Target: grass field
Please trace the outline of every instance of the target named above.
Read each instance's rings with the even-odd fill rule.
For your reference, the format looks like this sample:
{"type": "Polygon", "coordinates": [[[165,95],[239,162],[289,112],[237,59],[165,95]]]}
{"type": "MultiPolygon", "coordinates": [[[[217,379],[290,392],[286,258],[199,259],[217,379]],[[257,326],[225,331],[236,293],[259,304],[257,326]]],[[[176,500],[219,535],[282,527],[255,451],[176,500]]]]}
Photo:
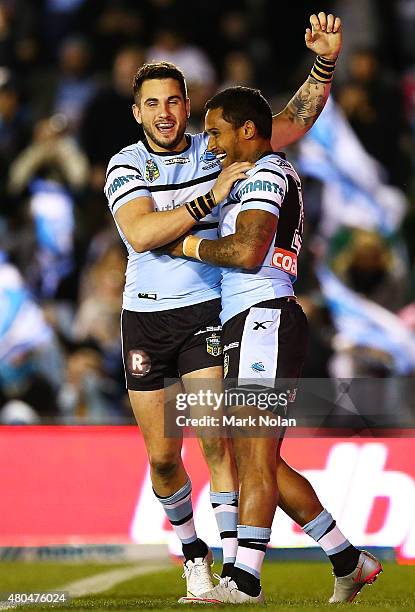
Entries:
{"type": "MultiPolygon", "coordinates": [[[[181,566],[165,565],[156,570],[146,565],[128,564],[122,565],[38,562],[40,563],[0,562],[0,591],[3,597],[5,592],[26,593],[57,589],[65,585],[73,593],[82,593],[84,597],[75,597],[66,604],[58,606],[59,610],[110,610],[125,611],[135,609],[168,610],[184,609],[176,601],[184,592],[184,582],[181,578],[181,566]],[[131,578],[133,572],[142,573],[131,578]]],[[[272,610],[285,610],[294,611],[310,609],[315,611],[333,609],[327,602],[332,590],[332,578],[329,564],[314,562],[310,563],[294,562],[270,562],[265,564],[263,575],[263,586],[267,599],[266,607],[272,610]]],[[[374,585],[365,587],[353,606],[359,611],[368,610],[374,612],[388,610],[415,610],[415,567],[401,566],[386,562],[383,573],[374,585]]],[[[50,610],[52,605],[24,605],[17,609],[50,610]]],[[[243,610],[255,609],[255,606],[244,605],[243,610]]],[[[235,608],[235,606],[219,606],[224,610],[235,608]]],[[[0,610],[7,609],[5,604],[0,604],[0,610]]]]}

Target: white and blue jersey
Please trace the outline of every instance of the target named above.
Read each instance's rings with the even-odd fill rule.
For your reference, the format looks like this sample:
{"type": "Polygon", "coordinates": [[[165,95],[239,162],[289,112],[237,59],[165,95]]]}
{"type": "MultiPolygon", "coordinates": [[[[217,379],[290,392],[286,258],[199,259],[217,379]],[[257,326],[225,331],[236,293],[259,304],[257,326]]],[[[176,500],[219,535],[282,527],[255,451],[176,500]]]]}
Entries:
{"type": "MultiPolygon", "coordinates": [[[[114,217],[119,208],[133,199],[141,197],[152,197],[155,211],[170,210],[208,192],[212,187],[221,170],[220,163],[207,150],[208,137],[203,134],[186,135],[188,146],[180,153],[158,153],[151,151],[145,141],[140,141],[123,149],[111,159],[108,167],[105,190],[110,209],[114,217]]],[[[198,261],[191,261],[151,252],[136,253],[117,224],[118,231],[128,250],[128,261],[123,299],[123,308],[132,311],[161,311],[191,305],[220,297],[220,269],[198,261]]],[[[194,227],[195,233],[201,237],[211,239],[217,238],[218,212],[217,208],[194,227]]]]}
{"type": "Polygon", "coordinates": [[[277,231],[261,266],[253,270],[245,270],[234,268],[223,268],[221,288],[222,294],[222,306],[221,319],[222,325],[234,316],[261,302],[276,298],[294,295],[293,284],[297,275],[297,257],[301,248],[303,229],[303,206],[300,179],[291,164],[284,159],[281,154],[270,153],[260,158],[252,169],[247,172],[248,178],[235,183],[228,197],[220,206],[220,223],[219,227],[220,237],[235,234],[238,213],[248,210],[264,210],[278,217],[277,231]]]}

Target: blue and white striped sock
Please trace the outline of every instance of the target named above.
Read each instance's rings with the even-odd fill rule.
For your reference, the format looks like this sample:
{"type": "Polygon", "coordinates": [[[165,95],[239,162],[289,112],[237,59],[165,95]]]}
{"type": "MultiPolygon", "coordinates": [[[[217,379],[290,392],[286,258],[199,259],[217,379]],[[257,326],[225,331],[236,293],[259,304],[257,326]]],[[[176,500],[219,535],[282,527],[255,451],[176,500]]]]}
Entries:
{"type": "Polygon", "coordinates": [[[210,491],[210,498],[211,504],[214,511],[222,543],[223,553],[223,566],[222,577],[229,575],[236,558],[236,554],[238,545],[237,533],[238,513],[238,501],[239,495],[237,491],[229,492],[214,492],[210,491]]]}
{"type": "Polygon", "coordinates": [[[196,541],[197,537],[194,524],[191,494],[192,489],[190,480],[188,480],[182,488],[170,496],[166,497],[161,497],[155,493],[156,497],[160,501],[173,528],[179,538],[183,544],[189,544],[196,541]]]}
{"type": "Polygon", "coordinates": [[[255,597],[259,595],[261,589],[260,582],[260,574],[268,543],[270,539],[271,529],[267,528],[254,526],[237,525],[238,541],[238,546],[235,564],[232,574],[232,577],[241,591],[255,597]]]}
{"type": "Polygon", "coordinates": [[[350,542],[345,537],[337,526],[335,521],[330,513],[325,508],[317,517],[305,525],[304,524],[303,530],[318,543],[328,556],[338,553],[350,546],[350,542]]]}
{"type": "Polygon", "coordinates": [[[304,526],[303,530],[318,543],[327,555],[333,566],[334,572],[336,576],[345,576],[352,572],[356,566],[361,552],[353,546],[340,530],[332,516],[325,508],[318,516],[304,526]]]}

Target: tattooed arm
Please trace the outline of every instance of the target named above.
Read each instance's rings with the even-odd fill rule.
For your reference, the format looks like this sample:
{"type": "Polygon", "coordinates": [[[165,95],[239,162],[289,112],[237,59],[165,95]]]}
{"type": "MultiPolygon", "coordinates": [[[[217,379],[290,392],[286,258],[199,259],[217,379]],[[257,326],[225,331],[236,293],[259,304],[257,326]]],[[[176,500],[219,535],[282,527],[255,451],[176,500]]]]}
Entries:
{"type": "MultiPolygon", "coordinates": [[[[272,148],[276,151],[296,141],[306,134],[318,118],[325,105],[331,89],[331,83],[322,83],[309,75],[305,82],[281,112],[273,117],[272,140],[272,148]]],[[[342,42],[341,19],[321,12],[317,15],[313,14],[310,18],[311,29],[306,30],[305,39],[307,47],[319,55],[331,60],[336,60],[341,50],[342,42]]]]}
{"type": "Polygon", "coordinates": [[[200,244],[199,253],[201,260],[217,266],[247,269],[253,269],[261,265],[268,251],[271,241],[275,235],[278,219],[274,214],[261,210],[249,210],[239,213],[237,218],[235,234],[215,240],[203,240],[200,244]]]}

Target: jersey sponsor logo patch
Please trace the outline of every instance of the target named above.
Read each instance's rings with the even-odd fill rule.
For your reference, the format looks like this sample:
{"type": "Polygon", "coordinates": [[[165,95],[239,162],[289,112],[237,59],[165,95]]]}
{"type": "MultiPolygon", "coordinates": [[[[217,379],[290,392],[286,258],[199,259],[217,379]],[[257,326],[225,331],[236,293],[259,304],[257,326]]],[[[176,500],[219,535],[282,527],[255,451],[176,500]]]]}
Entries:
{"type": "Polygon", "coordinates": [[[214,333],[206,339],[206,349],[208,354],[210,354],[215,357],[221,355],[222,353],[221,337],[214,333]]]}
{"type": "Polygon", "coordinates": [[[141,299],[146,299],[157,300],[157,294],[155,293],[139,293],[138,292],[137,297],[141,299]]]}
{"type": "Polygon", "coordinates": [[[182,165],[190,162],[190,158],[186,157],[173,157],[175,158],[171,158],[163,160],[164,164],[167,166],[177,164],[182,165]]]}
{"type": "Polygon", "coordinates": [[[279,248],[275,248],[274,252],[272,256],[271,265],[293,276],[297,277],[297,256],[295,253],[279,248]]]}
{"type": "Polygon", "coordinates": [[[278,194],[283,198],[284,191],[277,183],[266,180],[262,180],[258,179],[258,180],[248,182],[243,188],[239,190],[238,195],[240,197],[249,193],[257,191],[275,193],[273,194],[278,194]]]}
{"type": "Polygon", "coordinates": [[[281,168],[292,169],[292,168],[291,164],[287,161],[281,158],[273,158],[273,163],[274,163],[281,167],[281,168]]]}
{"type": "Polygon", "coordinates": [[[262,362],[253,362],[255,363],[251,364],[251,369],[256,372],[264,372],[267,370],[262,362]]]}
{"type": "Polygon", "coordinates": [[[131,174],[120,176],[114,179],[110,185],[107,190],[107,196],[108,198],[112,195],[121,187],[133,180],[142,180],[142,175],[138,173],[136,174],[131,174]]]}
{"type": "Polygon", "coordinates": [[[145,351],[137,349],[138,350],[130,350],[127,357],[127,364],[128,370],[132,376],[137,377],[144,377],[150,372],[151,368],[151,360],[149,356],[145,351]]]}
{"type": "Polygon", "coordinates": [[[145,175],[146,179],[150,182],[152,182],[158,178],[159,178],[160,174],[160,172],[156,163],[153,159],[149,159],[146,161],[145,168],[145,175]]]}

